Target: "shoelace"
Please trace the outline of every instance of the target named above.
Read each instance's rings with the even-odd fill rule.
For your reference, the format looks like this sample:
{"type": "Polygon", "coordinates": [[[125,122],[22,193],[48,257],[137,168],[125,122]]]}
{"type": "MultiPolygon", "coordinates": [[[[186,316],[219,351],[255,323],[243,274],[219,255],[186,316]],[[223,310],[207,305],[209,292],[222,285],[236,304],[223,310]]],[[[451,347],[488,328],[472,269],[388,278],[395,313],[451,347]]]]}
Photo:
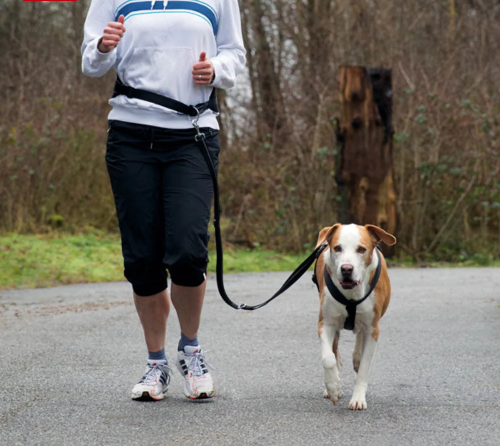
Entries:
{"type": "Polygon", "coordinates": [[[213,366],[206,361],[204,354],[210,352],[208,351],[204,352],[199,352],[191,354],[186,354],[186,358],[188,362],[188,367],[193,370],[193,375],[197,377],[202,377],[207,373],[203,371],[203,365],[207,366],[213,370],[216,370],[213,366]]]}
{"type": "Polygon", "coordinates": [[[166,384],[168,384],[170,379],[171,372],[172,372],[169,366],[164,364],[156,364],[153,366],[149,365],[150,368],[146,372],[140,381],[140,383],[151,385],[158,381],[159,377],[158,372],[160,375],[165,372],[166,376],[166,384]]]}

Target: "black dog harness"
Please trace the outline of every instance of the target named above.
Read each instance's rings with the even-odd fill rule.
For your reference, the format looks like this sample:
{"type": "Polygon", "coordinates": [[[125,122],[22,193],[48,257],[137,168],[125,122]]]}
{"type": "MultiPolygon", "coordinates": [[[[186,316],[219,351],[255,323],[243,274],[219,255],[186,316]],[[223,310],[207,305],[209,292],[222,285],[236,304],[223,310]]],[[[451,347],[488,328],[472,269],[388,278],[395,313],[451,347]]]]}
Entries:
{"type": "MultiPolygon", "coordinates": [[[[353,330],[355,325],[356,311],[356,307],[366,300],[373,291],[377,284],[381,273],[381,257],[379,251],[378,245],[376,251],[378,259],[378,264],[368,292],[361,300],[351,300],[346,298],[339,289],[335,286],[325,264],[324,271],[325,283],[330,293],[336,301],[345,306],[347,311],[347,317],[344,324],[344,329],[349,330],[353,330]]],[[[315,273],[313,276],[313,281],[318,285],[315,273]]]]}
{"type": "Polygon", "coordinates": [[[299,280],[327,247],[329,243],[324,243],[316,248],[292,273],[278,291],[266,301],[257,305],[236,304],[230,299],[225,290],[223,279],[223,249],[220,222],[220,213],[221,215],[219,192],[216,171],[209,151],[205,141],[205,134],[201,132],[198,123],[200,115],[207,110],[218,111],[215,89],[214,88],[208,102],[199,104],[195,106],[185,104],[176,100],[158,94],[124,85],[121,80],[117,78],[112,96],[124,95],[129,98],[142,100],[162,106],[181,114],[189,116],[196,132],[195,141],[199,143],[199,147],[204,157],[210,172],[214,191],[214,219],[213,224],[215,231],[217,260],[216,265],[216,274],[218,289],[221,296],[225,303],[235,309],[242,309],[252,311],[263,307],[283,293],[299,280]]]}

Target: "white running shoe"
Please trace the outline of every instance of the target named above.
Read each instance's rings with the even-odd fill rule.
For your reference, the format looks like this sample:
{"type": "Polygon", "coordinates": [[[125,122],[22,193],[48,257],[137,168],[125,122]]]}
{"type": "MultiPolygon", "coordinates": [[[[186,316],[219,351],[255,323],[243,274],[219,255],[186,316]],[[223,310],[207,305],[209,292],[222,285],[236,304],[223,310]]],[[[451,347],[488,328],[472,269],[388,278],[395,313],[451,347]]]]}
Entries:
{"type": "Polygon", "coordinates": [[[184,388],[184,393],[187,398],[192,399],[199,399],[212,398],[215,394],[215,390],[212,378],[208,371],[208,367],[212,367],[205,360],[204,355],[200,346],[186,346],[183,351],[178,351],[177,363],[177,367],[179,371],[185,379],[184,388]]]}
{"type": "Polygon", "coordinates": [[[166,363],[148,361],[148,363],[144,374],[139,383],[135,385],[132,391],[132,399],[137,400],[154,400],[156,401],[163,400],[168,390],[168,387],[170,382],[171,370],[166,363]]]}

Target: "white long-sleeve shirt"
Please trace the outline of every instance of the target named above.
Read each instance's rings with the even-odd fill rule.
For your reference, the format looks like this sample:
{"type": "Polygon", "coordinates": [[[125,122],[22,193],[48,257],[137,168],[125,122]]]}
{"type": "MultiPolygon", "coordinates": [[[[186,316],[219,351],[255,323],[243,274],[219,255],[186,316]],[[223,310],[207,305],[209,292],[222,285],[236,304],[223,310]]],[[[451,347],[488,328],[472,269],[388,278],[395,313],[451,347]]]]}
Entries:
{"type": "MultiPolygon", "coordinates": [[[[156,0],[150,1],[128,0],[92,0],[85,24],[82,51],[82,72],[90,77],[101,77],[113,67],[124,84],[163,95],[190,105],[208,101],[213,88],[229,89],[234,85],[238,74],[244,69],[246,61],[241,30],[240,14],[237,0],[156,0]],[[125,34],[116,48],[108,53],[101,53],[98,49],[98,43],[108,22],[116,21],[122,13],[125,17],[125,34]],[[192,69],[203,51],[214,65],[215,79],[210,86],[195,85],[192,76],[192,69]]],[[[191,127],[190,120],[185,116],[148,102],[137,99],[130,99],[122,95],[108,101],[113,107],[108,118],[135,123],[175,129],[191,127]]],[[[200,117],[199,126],[218,129],[216,114],[209,109],[200,117]]]]}

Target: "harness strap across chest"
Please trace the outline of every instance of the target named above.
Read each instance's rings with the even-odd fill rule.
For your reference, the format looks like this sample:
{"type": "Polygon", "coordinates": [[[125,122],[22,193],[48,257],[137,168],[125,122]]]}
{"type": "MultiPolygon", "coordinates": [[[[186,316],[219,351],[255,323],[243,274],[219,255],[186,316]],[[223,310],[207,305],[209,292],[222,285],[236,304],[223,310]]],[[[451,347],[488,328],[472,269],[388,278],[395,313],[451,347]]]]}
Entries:
{"type": "Polygon", "coordinates": [[[379,249],[376,249],[378,260],[378,264],[368,292],[361,300],[351,300],[346,298],[339,289],[335,286],[325,265],[324,271],[325,283],[330,293],[336,301],[345,306],[347,311],[347,317],[344,324],[344,329],[349,330],[353,330],[355,325],[356,311],[356,307],[366,300],[376,287],[381,273],[381,259],[379,249]]]}

